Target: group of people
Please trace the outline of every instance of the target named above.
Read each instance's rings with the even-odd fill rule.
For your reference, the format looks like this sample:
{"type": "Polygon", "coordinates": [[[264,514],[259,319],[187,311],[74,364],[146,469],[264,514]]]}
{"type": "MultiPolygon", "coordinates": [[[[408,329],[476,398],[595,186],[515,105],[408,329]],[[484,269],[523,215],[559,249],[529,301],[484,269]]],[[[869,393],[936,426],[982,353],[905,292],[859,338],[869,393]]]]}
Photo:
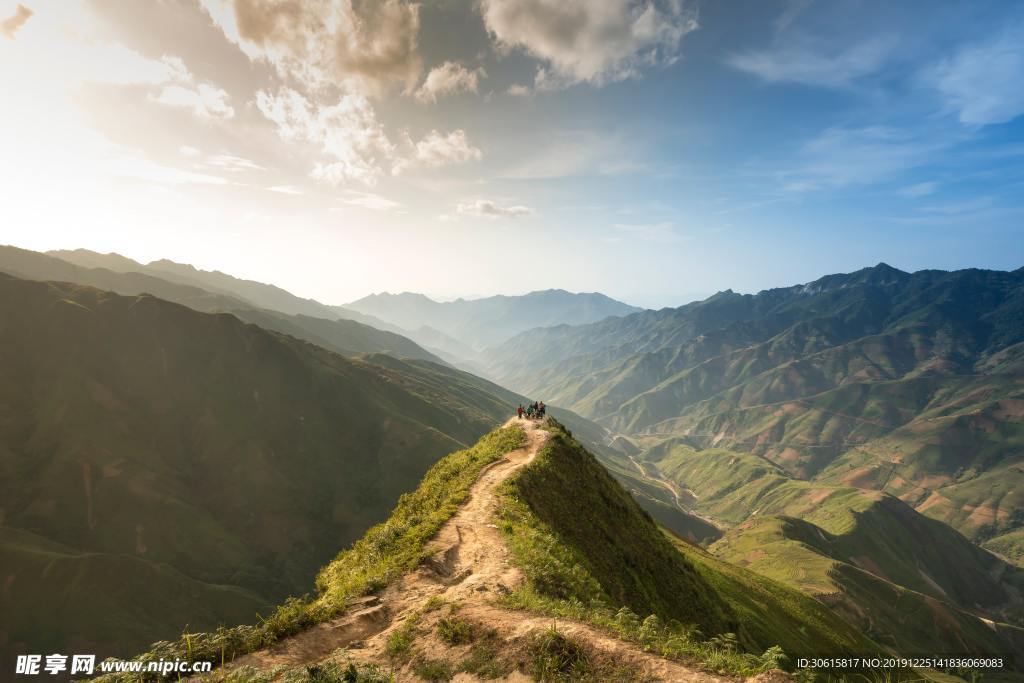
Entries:
{"type": "Polygon", "coordinates": [[[521,403],[517,409],[518,418],[523,420],[524,414],[527,419],[542,419],[545,415],[546,407],[543,401],[531,403],[524,407],[521,403]]]}

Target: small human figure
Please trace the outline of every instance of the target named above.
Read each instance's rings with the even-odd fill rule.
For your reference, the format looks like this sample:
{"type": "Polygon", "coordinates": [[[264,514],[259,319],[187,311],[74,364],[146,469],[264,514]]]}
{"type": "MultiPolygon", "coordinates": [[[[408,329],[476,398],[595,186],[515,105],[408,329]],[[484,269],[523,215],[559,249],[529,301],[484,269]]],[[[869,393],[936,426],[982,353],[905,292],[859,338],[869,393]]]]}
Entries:
{"type": "Polygon", "coordinates": [[[525,412],[524,408],[522,404],[519,404],[517,410],[518,419],[523,419],[524,412],[525,412]]]}

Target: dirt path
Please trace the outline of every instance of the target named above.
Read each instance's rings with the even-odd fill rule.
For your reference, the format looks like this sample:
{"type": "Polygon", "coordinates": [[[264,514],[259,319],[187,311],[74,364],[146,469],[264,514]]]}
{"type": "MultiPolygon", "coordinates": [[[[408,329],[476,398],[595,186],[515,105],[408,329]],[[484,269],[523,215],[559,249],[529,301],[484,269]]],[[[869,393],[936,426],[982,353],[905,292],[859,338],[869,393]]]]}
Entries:
{"type": "MultiPolygon", "coordinates": [[[[231,669],[246,665],[265,670],[281,666],[311,665],[324,661],[343,647],[347,658],[360,662],[375,663],[390,668],[386,649],[389,636],[421,612],[427,601],[434,597],[459,606],[458,616],[493,629],[503,640],[512,641],[552,626],[552,619],[497,607],[493,599],[519,585],[524,577],[512,563],[502,535],[492,521],[499,502],[494,489],[524,465],[530,463],[550,436],[537,423],[512,419],[509,423],[525,427],[528,444],[486,467],[471,490],[468,502],[447,522],[428,545],[429,559],[383,591],[382,595],[365,598],[343,616],[310,629],[263,650],[244,656],[227,666],[231,669]]],[[[620,641],[585,624],[558,620],[558,631],[583,639],[599,654],[616,658],[644,672],[647,680],[722,683],[733,680],[690,669],[672,661],[643,652],[630,643],[620,641]]],[[[398,680],[421,680],[407,670],[398,670],[398,680]]],[[[476,681],[474,676],[459,674],[455,681],[476,681]]],[[[505,680],[530,680],[515,672],[505,680]]]]}
{"type": "Polygon", "coordinates": [[[672,495],[674,504],[677,510],[684,514],[701,520],[721,531],[725,531],[725,526],[720,522],[712,518],[695,511],[685,505],[682,501],[682,497],[675,483],[661,476],[651,476],[639,461],[629,454],[628,458],[644,480],[658,487],[665,489],[672,495]]]}

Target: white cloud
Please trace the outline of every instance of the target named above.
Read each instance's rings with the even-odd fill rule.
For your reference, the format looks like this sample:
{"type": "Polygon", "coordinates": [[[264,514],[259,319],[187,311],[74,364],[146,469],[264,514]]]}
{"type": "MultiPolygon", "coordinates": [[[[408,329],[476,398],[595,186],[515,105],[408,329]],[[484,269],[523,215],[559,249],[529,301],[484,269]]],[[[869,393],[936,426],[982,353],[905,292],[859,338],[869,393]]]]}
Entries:
{"type": "Polygon", "coordinates": [[[923,212],[950,216],[966,214],[973,214],[993,208],[994,202],[994,197],[988,196],[980,196],[961,201],[927,206],[921,208],[923,212]]]}
{"type": "Polygon", "coordinates": [[[533,215],[536,213],[532,208],[521,205],[500,205],[493,200],[485,199],[476,199],[459,203],[456,208],[456,214],[494,219],[501,218],[513,218],[533,215]]]}
{"type": "Polygon", "coordinates": [[[433,130],[417,143],[406,136],[401,148],[390,139],[366,96],[351,90],[341,95],[337,103],[330,106],[318,106],[295,90],[284,88],[277,93],[257,92],[257,106],[266,117],[277,125],[278,134],[285,140],[306,141],[317,146],[323,158],[316,163],[311,174],[314,179],[335,185],[355,180],[371,187],[387,172],[396,175],[416,166],[439,167],[481,158],[482,152],[470,143],[465,131],[459,129],[446,134],[433,130]]]}
{"type": "Polygon", "coordinates": [[[841,88],[848,87],[856,80],[879,70],[890,56],[897,44],[892,39],[881,37],[850,47],[837,47],[804,38],[789,38],[780,46],[768,50],[744,52],[730,56],[727,61],[732,67],[756,76],[770,83],[789,82],[822,87],[841,88]]]}
{"type": "Polygon", "coordinates": [[[34,13],[31,9],[21,4],[18,4],[13,15],[0,21],[0,34],[10,40],[14,40],[17,33],[25,24],[31,18],[34,13]]]}
{"type": "Polygon", "coordinates": [[[783,190],[792,193],[892,181],[910,169],[928,164],[940,153],[955,145],[959,140],[953,135],[937,135],[925,130],[910,131],[881,126],[861,128],[834,127],[826,130],[803,146],[794,167],[777,174],[783,190]]]}
{"type": "Polygon", "coordinates": [[[545,66],[537,71],[536,85],[541,88],[555,88],[583,82],[599,85],[636,76],[644,67],[669,64],[677,60],[681,38],[698,27],[695,12],[684,7],[681,0],[603,0],[599,2],[579,0],[481,0],[480,7],[486,27],[501,50],[520,49],[542,61],[545,66]]]}
{"type": "Polygon", "coordinates": [[[605,131],[583,130],[557,130],[550,135],[550,142],[537,148],[531,148],[528,155],[521,154],[515,165],[501,173],[501,177],[523,179],[545,179],[578,176],[599,175],[617,175],[634,172],[645,167],[639,160],[640,149],[635,141],[620,137],[605,131]]]}
{"type": "Polygon", "coordinates": [[[472,71],[455,62],[448,61],[430,71],[422,84],[415,94],[417,100],[426,103],[435,103],[440,97],[461,92],[477,92],[480,80],[486,76],[486,72],[481,68],[472,71]]]}
{"type": "Polygon", "coordinates": [[[228,103],[228,92],[207,83],[200,83],[194,86],[172,85],[164,87],[161,94],[154,100],[162,104],[187,108],[201,118],[222,119],[233,118],[235,111],[228,103]]]}
{"type": "Polygon", "coordinates": [[[287,185],[278,185],[266,188],[270,191],[283,194],[296,195],[304,194],[302,190],[293,186],[287,185]]]}
{"type": "Polygon", "coordinates": [[[125,152],[112,154],[106,161],[105,168],[110,175],[141,180],[154,183],[175,185],[194,184],[225,185],[228,181],[221,177],[179,169],[152,162],[125,152]]]}
{"type": "Polygon", "coordinates": [[[378,121],[374,110],[365,96],[355,91],[345,92],[334,105],[322,107],[314,104],[295,90],[284,88],[275,94],[264,91],[257,92],[257,106],[264,115],[276,124],[279,135],[286,140],[301,140],[317,145],[326,160],[315,164],[312,174],[315,179],[333,184],[339,184],[349,180],[356,180],[372,186],[384,172],[384,168],[396,154],[396,150],[378,121]]]}
{"type": "Polygon", "coordinates": [[[419,5],[401,0],[376,0],[368,2],[340,0],[201,0],[201,4],[228,39],[237,44],[250,59],[266,61],[274,66],[281,75],[293,77],[313,90],[340,84],[357,85],[363,93],[381,94],[396,83],[408,92],[418,80],[422,65],[417,50],[419,26],[419,5]]]}
{"type": "Polygon", "coordinates": [[[343,204],[376,211],[388,211],[400,207],[401,203],[379,195],[365,192],[350,192],[350,196],[341,200],[343,204]]]}
{"type": "Polygon", "coordinates": [[[1021,37],[1024,25],[1018,25],[986,43],[973,45],[960,50],[957,54],[925,72],[925,80],[935,87],[944,98],[947,106],[957,112],[960,122],[970,125],[984,125],[1004,123],[1014,119],[1024,113],[1024,41],[1021,37]]]}
{"type": "Polygon", "coordinates": [[[218,154],[206,157],[204,163],[209,166],[233,172],[252,171],[266,171],[264,167],[248,159],[229,154],[218,154]]]}
{"type": "Polygon", "coordinates": [[[530,87],[522,84],[514,84],[508,87],[506,94],[519,97],[531,95],[532,91],[530,87]]]}
{"type": "Polygon", "coordinates": [[[445,135],[433,129],[422,139],[414,145],[415,150],[413,158],[419,164],[430,167],[436,167],[467,162],[473,160],[478,160],[482,158],[482,151],[471,144],[464,130],[457,129],[445,135]]]}
{"type": "Polygon", "coordinates": [[[909,198],[918,198],[929,195],[935,192],[938,186],[936,182],[928,181],[914,184],[900,188],[897,192],[898,195],[909,198]]]}
{"type": "MultiPolygon", "coordinates": [[[[627,234],[629,240],[640,240],[665,244],[679,243],[686,240],[686,236],[680,234],[675,231],[673,222],[666,221],[650,223],[618,223],[613,225],[616,229],[627,234]]],[[[610,239],[618,241],[615,237],[610,239]]]]}

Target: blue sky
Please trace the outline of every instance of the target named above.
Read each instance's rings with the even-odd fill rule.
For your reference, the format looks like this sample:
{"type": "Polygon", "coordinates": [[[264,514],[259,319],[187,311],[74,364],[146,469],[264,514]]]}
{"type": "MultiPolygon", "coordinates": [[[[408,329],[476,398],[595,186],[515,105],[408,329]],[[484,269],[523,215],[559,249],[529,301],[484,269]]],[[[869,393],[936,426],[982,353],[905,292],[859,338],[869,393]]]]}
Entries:
{"type": "Polygon", "coordinates": [[[679,0],[509,0],[401,2],[173,0],[153,6],[121,0],[1,2],[0,73],[12,96],[0,115],[3,182],[10,189],[1,241],[37,249],[85,247],[146,260],[167,257],[277,284],[334,304],[377,291],[420,291],[439,298],[521,292],[550,287],[605,293],[644,306],[678,305],[725,288],[752,292],[884,261],[901,268],[1024,267],[1024,9],[1017,3],[783,1],[686,3],[679,0]]]}

